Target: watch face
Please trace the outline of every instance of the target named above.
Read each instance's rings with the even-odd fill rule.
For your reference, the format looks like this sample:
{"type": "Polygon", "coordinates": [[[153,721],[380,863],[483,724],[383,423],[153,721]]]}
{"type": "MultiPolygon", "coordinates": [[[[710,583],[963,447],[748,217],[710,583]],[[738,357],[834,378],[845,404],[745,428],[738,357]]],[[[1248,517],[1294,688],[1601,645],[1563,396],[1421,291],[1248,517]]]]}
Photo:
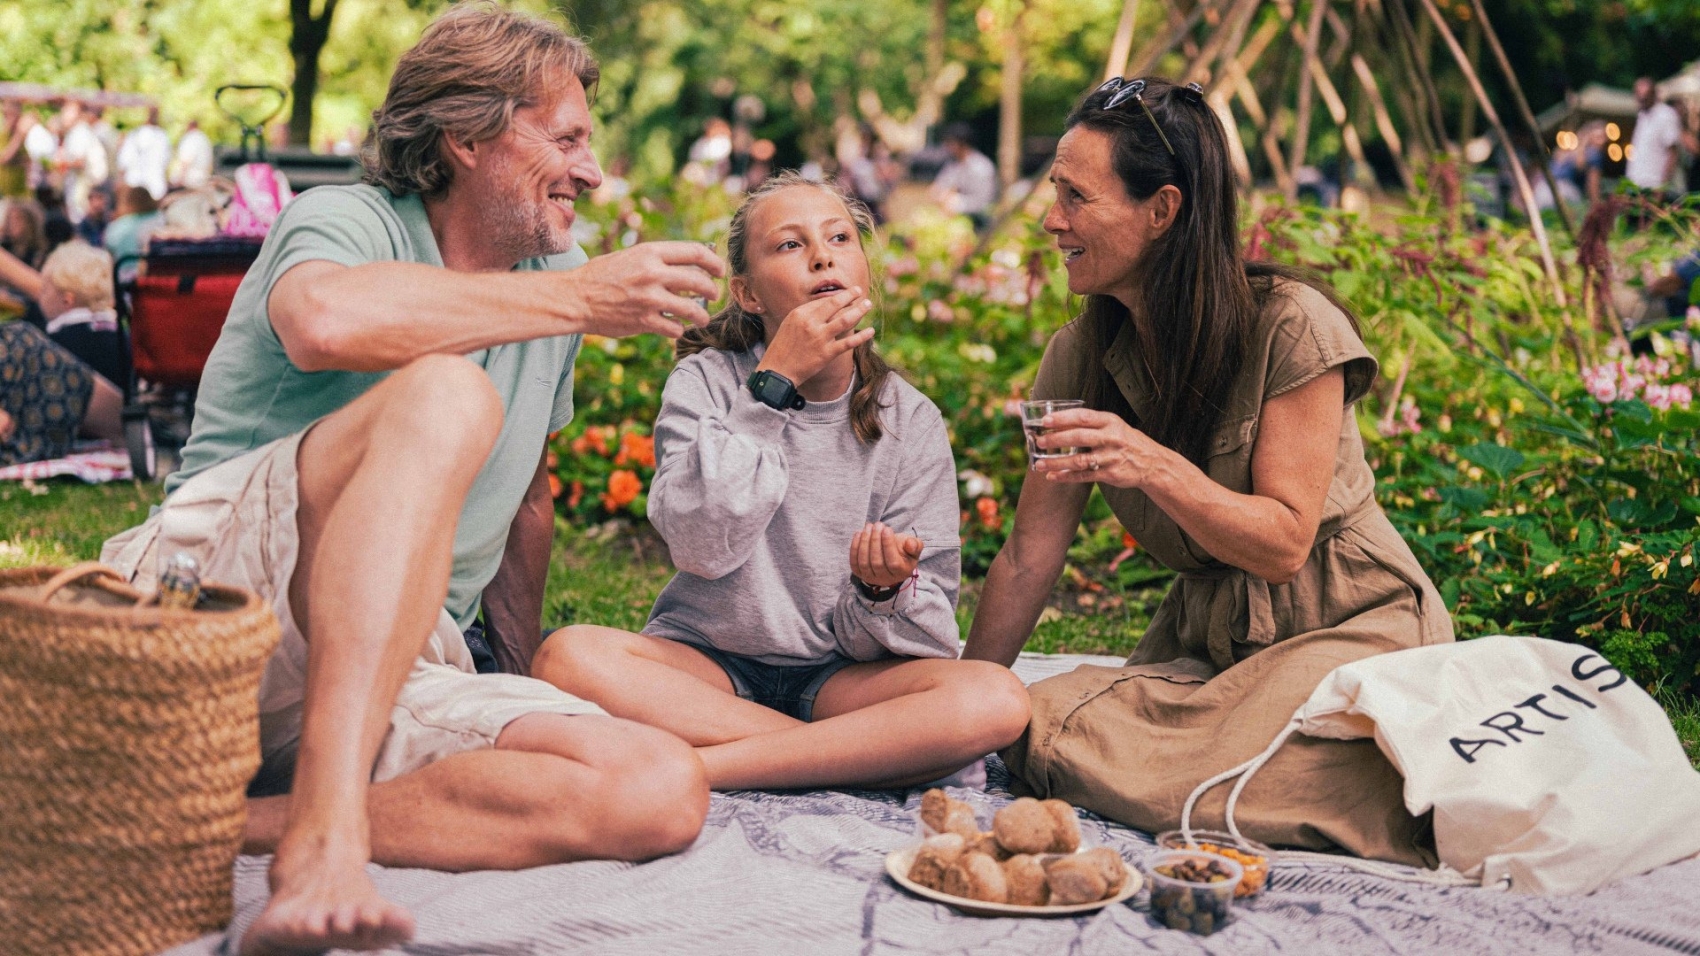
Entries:
{"type": "Polygon", "coordinates": [[[751,380],[752,391],[761,402],[777,409],[784,409],[789,407],[794,390],[792,386],[781,377],[769,371],[762,371],[751,380]]]}

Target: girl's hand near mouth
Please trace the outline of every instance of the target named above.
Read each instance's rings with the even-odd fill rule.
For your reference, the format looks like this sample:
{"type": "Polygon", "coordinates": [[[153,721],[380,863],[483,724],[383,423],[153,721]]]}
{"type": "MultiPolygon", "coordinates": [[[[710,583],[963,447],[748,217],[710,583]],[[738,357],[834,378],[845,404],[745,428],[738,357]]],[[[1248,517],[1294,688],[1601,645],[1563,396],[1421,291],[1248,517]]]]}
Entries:
{"type": "Polygon", "coordinates": [[[858,286],[800,304],[786,316],[775,331],[757,370],[772,370],[799,386],[813,377],[839,356],[851,351],[874,336],[876,330],[854,328],[871,309],[872,303],[858,286]]]}

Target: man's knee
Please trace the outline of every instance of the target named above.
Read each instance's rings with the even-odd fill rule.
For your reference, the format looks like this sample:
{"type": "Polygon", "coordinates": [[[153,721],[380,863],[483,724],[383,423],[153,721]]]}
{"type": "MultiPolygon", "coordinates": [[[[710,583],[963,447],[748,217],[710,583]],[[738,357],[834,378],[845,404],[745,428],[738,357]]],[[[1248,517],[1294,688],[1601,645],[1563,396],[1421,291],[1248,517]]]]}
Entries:
{"type": "Polygon", "coordinates": [[[709,807],[709,787],[704,766],[694,750],[682,740],[664,731],[627,721],[619,749],[613,751],[600,768],[612,793],[617,794],[614,810],[614,851],[623,859],[642,860],[678,852],[690,847],[701,831],[709,807]]]}
{"type": "Polygon", "coordinates": [[[560,843],[549,851],[560,859],[576,858],[589,849],[595,857],[639,861],[679,852],[689,847],[699,834],[708,810],[709,794],[706,772],[692,748],[673,735],[632,721],[598,717],[594,745],[586,748],[576,758],[589,772],[589,779],[575,777],[578,792],[558,793],[551,799],[545,818],[555,824],[552,832],[560,843]],[[583,809],[583,815],[563,816],[558,800],[583,809]]]}
{"type": "Polygon", "coordinates": [[[483,368],[462,356],[435,354],[420,357],[392,374],[387,384],[390,393],[383,417],[383,427],[399,437],[436,446],[448,445],[450,451],[475,451],[481,447],[486,454],[501,430],[504,414],[503,403],[483,368]]]}

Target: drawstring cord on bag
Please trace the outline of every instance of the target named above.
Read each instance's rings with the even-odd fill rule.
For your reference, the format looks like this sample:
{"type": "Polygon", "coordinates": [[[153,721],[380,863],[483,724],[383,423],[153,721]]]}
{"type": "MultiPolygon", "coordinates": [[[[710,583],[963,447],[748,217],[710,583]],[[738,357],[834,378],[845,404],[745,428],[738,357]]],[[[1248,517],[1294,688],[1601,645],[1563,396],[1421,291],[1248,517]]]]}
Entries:
{"type": "MultiPolygon", "coordinates": [[[[1285,725],[1266,749],[1249,760],[1209,778],[1196,787],[1183,806],[1180,826],[1182,837],[1188,845],[1196,845],[1191,826],[1192,811],[1205,793],[1222,783],[1237,778],[1225,805],[1224,816],[1227,832],[1244,847],[1247,840],[1238,830],[1234,812],[1239,797],[1253,776],[1300,727],[1301,721],[1296,717],[1285,725]]],[[[1389,879],[1440,886],[1480,886],[1480,880],[1470,878],[1442,863],[1435,871],[1331,854],[1282,850],[1270,861],[1272,866],[1285,863],[1329,864],[1389,879]]]]}

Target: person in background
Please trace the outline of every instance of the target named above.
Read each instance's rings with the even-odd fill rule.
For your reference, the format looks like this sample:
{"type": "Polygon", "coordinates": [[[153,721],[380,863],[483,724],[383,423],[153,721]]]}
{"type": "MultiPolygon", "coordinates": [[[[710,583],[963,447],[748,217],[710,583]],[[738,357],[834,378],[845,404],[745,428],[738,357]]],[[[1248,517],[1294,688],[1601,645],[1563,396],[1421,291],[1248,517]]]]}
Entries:
{"type": "Polygon", "coordinates": [[[39,203],[29,199],[16,199],[7,204],[3,225],[0,229],[0,249],[14,256],[33,269],[39,269],[45,260],[48,250],[48,243],[44,232],[45,212],[39,203]]]}
{"type": "Polygon", "coordinates": [[[712,117],[706,121],[703,134],[690,146],[683,174],[687,181],[703,185],[717,185],[723,182],[730,171],[730,159],[732,152],[732,128],[724,118],[712,117]]]}
{"type": "Polygon", "coordinates": [[[199,128],[198,121],[191,118],[178,142],[176,153],[170,165],[169,181],[171,185],[188,189],[197,189],[206,185],[211,178],[214,159],[211,139],[199,128]]]}
{"type": "Polygon", "coordinates": [[[64,176],[63,188],[67,215],[73,224],[80,223],[89,210],[89,194],[96,187],[105,183],[109,174],[109,159],[84,111],[83,103],[74,99],[66,99],[61,111],[61,121],[64,131],[55,163],[64,176]]]}
{"type": "Polygon", "coordinates": [[[112,257],[104,251],[79,241],[73,241],[58,248],[49,256],[42,268],[38,301],[46,323],[45,330],[49,337],[111,383],[127,382],[129,370],[127,351],[117,326],[112,279],[112,257]]]}
{"type": "Polygon", "coordinates": [[[101,145],[108,162],[108,180],[109,182],[120,143],[120,133],[107,116],[105,107],[91,104],[89,108],[90,127],[96,139],[101,145]]]}
{"type": "Polygon", "coordinates": [[[59,148],[60,121],[57,114],[44,121],[38,121],[32,124],[25,134],[24,149],[27,157],[26,166],[26,185],[31,190],[38,190],[44,186],[56,191],[60,181],[53,164],[59,148]]]}
{"type": "Polygon", "coordinates": [[[894,183],[886,178],[876,151],[884,151],[887,158],[890,154],[869,130],[853,123],[846,126],[836,143],[836,155],[839,165],[839,181],[850,194],[869,208],[878,223],[884,221],[883,204],[894,183]]]}
{"type": "Polygon", "coordinates": [[[4,218],[0,223],[0,251],[6,254],[9,261],[15,261],[24,271],[0,272],[0,318],[20,317],[36,325],[43,323],[35,298],[37,285],[33,270],[39,269],[47,254],[47,244],[43,227],[44,213],[39,204],[27,199],[14,199],[7,203],[4,218]],[[18,276],[27,276],[29,281],[19,281],[18,276]]]}
{"type": "Polygon", "coordinates": [[[167,190],[167,171],[171,158],[171,144],[168,134],[158,125],[159,111],[157,106],[149,108],[147,121],[127,134],[116,154],[116,161],[122,187],[144,187],[154,201],[163,198],[167,190]]]}
{"type": "Polygon", "coordinates": [[[933,197],[950,213],[967,216],[972,220],[978,233],[990,223],[990,211],[997,198],[997,171],[991,160],[971,145],[971,129],[966,123],[951,123],[944,129],[942,141],[951,158],[939,171],[932,188],[933,197]]]}
{"type": "Polygon", "coordinates": [[[143,253],[146,239],[160,221],[157,202],[145,186],[131,185],[118,190],[116,217],[107,225],[102,243],[115,262],[121,262],[128,257],[138,257],[143,253]]]}
{"type": "Polygon", "coordinates": [[[1634,93],[1640,107],[1632,139],[1625,176],[1635,187],[1658,194],[1662,198],[1673,198],[1678,160],[1678,146],[1692,152],[1700,151],[1700,144],[1684,129],[1679,115],[1673,107],[1658,100],[1653,79],[1642,77],[1635,81],[1634,93]]]}
{"type": "MultiPolygon", "coordinates": [[[[115,440],[122,438],[122,394],[113,384],[27,321],[0,322],[0,467],[65,456],[78,436],[115,440]]],[[[25,290],[33,299],[43,294],[43,276],[12,256],[0,250],[0,283],[25,290]]]]}
{"type": "Polygon", "coordinates": [[[98,247],[102,245],[105,229],[113,215],[114,200],[110,185],[104,183],[93,187],[88,191],[83,218],[75,223],[75,232],[77,237],[89,245],[98,247]]]}
{"type": "Polygon", "coordinates": [[[0,105],[0,198],[22,198],[28,196],[28,175],[29,155],[24,148],[29,132],[38,122],[33,114],[24,110],[18,101],[8,100],[0,105]]]}

